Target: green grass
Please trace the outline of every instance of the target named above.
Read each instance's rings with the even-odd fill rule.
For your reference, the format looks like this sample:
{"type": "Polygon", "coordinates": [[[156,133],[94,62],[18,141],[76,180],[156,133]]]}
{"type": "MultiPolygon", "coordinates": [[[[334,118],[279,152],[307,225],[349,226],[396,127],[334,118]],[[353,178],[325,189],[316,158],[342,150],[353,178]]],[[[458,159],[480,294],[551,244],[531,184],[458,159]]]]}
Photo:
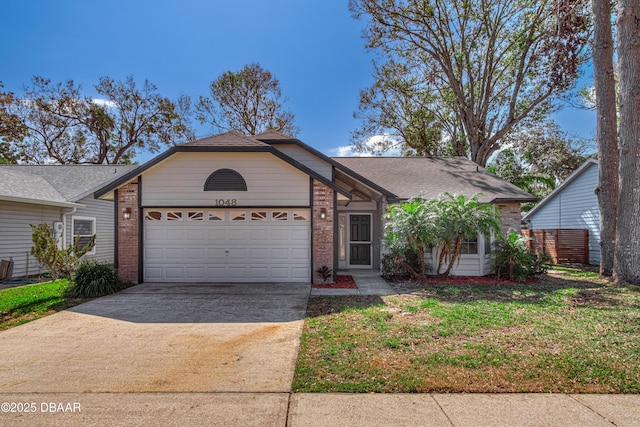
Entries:
{"type": "Polygon", "coordinates": [[[314,297],[310,299],[293,386],[295,392],[564,392],[587,393],[640,393],[640,287],[616,286],[597,280],[597,274],[582,274],[578,271],[556,276],[544,276],[536,283],[512,285],[426,285],[406,294],[384,297],[314,297]]]}
{"type": "Polygon", "coordinates": [[[0,290],[0,330],[11,328],[54,313],[76,305],[88,300],[77,298],[68,298],[63,295],[70,285],[67,279],[43,283],[0,290]]]}

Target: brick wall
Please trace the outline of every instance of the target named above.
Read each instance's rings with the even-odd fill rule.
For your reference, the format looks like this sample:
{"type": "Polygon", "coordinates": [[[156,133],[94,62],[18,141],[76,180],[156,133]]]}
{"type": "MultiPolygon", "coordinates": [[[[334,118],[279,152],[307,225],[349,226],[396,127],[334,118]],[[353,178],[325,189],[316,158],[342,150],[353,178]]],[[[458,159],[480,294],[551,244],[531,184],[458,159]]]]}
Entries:
{"type": "Polygon", "coordinates": [[[520,233],[521,225],[521,216],[520,203],[498,203],[497,205],[500,209],[502,213],[503,225],[502,230],[505,234],[511,230],[513,230],[520,233]]]}
{"type": "Polygon", "coordinates": [[[334,264],[334,191],[325,185],[313,179],[313,200],[312,219],[313,223],[312,236],[313,255],[312,266],[312,279],[313,283],[322,283],[322,279],[316,272],[321,266],[326,266],[335,271],[334,264]],[[321,220],[321,209],[326,209],[326,218],[321,220]]]}
{"type": "Polygon", "coordinates": [[[118,273],[123,280],[138,284],[138,259],[139,255],[138,246],[139,239],[138,238],[139,227],[138,220],[138,183],[130,183],[118,189],[117,193],[118,207],[118,225],[117,229],[118,237],[118,246],[117,250],[118,258],[118,273]],[[123,212],[126,208],[130,208],[131,214],[130,219],[124,219],[123,212]]]}

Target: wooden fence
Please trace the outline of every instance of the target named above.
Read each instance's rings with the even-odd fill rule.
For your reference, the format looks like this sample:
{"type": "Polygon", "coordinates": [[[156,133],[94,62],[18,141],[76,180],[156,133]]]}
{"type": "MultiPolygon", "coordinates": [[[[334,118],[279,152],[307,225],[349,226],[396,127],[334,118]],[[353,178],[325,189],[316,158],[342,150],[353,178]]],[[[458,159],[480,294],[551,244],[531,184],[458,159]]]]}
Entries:
{"type": "Polygon", "coordinates": [[[532,238],[526,243],[530,250],[537,254],[544,252],[548,253],[553,259],[555,263],[564,263],[562,262],[589,264],[589,234],[587,229],[540,229],[536,230],[522,230],[523,237],[532,238]]]}

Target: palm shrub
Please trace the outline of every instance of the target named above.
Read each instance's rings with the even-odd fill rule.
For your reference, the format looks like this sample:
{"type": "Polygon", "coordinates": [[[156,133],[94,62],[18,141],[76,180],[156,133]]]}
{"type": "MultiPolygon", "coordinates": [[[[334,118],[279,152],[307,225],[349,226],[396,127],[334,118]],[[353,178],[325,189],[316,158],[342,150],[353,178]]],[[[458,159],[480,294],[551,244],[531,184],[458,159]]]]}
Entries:
{"type": "Polygon", "coordinates": [[[459,257],[462,244],[465,239],[475,239],[480,232],[485,235],[498,234],[501,230],[502,218],[498,207],[494,205],[480,202],[477,194],[469,198],[462,195],[453,195],[449,193],[442,193],[439,199],[428,201],[430,208],[433,212],[432,216],[436,219],[435,230],[436,238],[435,243],[439,253],[436,274],[445,276],[449,275],[459,257]]]}
{"type": "Polygon", "coordinates": [[[397,266],[402,268],[415,278],[423,278],[426,273],[424,258],[425,249],[433,244],[438,250],[438,261],[435,273],[448,276],[459,257],[463,240],[477,238],[479,233],[487,235],[500,233],[501,224],[501,214],[495,205],[483,203],[478,200],[478,195],[468,198],[462,195],[452,195],[444,192],[438,199],[424,201],[419,197],[403,203],[393,205],[387,210],[386,235],[389,255],[397,266]],[[418,253],[417,267],[410,264],[411,253],[418,253]]]}
{"type": "Polygon", "coordinates": [[[506,277],[510,279],[522,282],[527,280],[530,276],[546,272],[548,266],[552,261],[551,257],[546,253],[538,255],[530,252],[527,247],[525,238],[517,232],[511,232],[497,238],[495,242],[495,249],[493,252],[493,262],[497,277],[506,277]]]}
{"type": "Polygon", "coordinates": [[[112,265],[108,264],[103,264],[92,261],[82,261],[72,277],[72,284],[66,294],[67,296],[77,298],[87,298],[98,297],[114,293],[123,289],[127,286],[118,276],[112,265]]]}
{"type": "Polygon", "coordinates": [[[383,258],[383,268],[391,275],[400,275],[404,272],[417,279],[422,278],[426,275],[426,269],[424,257],[425,249],[436,240],[436,223],[433,211],[425,201],[419,198],[415,198],[406,202],[391,205],[386,213],[385,233],[388,253],[383,258]],[[411,255],[418,254],[417,259],[411,255]]]}

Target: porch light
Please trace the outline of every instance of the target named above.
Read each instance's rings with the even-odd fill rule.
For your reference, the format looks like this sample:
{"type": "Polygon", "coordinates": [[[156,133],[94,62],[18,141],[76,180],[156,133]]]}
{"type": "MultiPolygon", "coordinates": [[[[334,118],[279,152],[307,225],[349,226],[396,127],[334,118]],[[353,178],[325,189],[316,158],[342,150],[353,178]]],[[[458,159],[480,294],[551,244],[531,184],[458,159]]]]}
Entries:
{"type": "Polygon", "coordinates": [[[128,208],[123,208],[123,219],[128,220],[131,218],[131,208],[127,207],[128,208]]]}
{"type": "Polygon", "coordinates": [[[322,219],[326,219],[326,208],[321,208],[320,211],[320,218],[322,219]]]}

